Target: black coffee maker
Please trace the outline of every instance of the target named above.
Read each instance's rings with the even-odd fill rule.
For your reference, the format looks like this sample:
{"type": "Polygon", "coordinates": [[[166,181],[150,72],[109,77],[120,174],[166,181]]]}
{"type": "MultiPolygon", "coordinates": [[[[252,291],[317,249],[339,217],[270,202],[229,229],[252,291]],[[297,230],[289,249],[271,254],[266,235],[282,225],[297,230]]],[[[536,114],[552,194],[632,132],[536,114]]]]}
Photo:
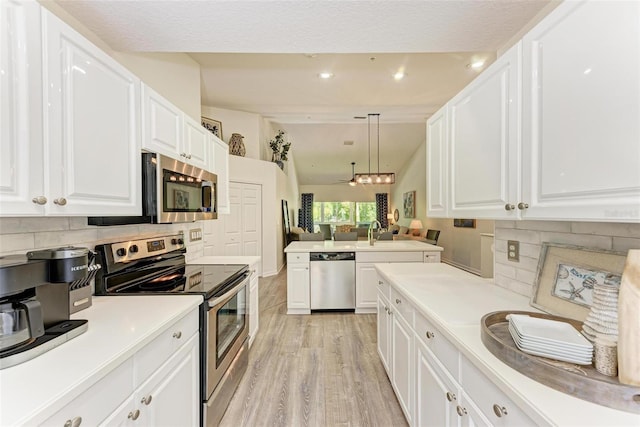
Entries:
{"type": "Polygon", "coordinates": [[[88,276],[88,267],[89,249],[68,247],[30,252],[26,255],[15,255],[0,257],[0,370],[26,361],[43,353],[87,331],[87,320],[69,320],[69,287],[70,283],[86,280],[88,276]]]}

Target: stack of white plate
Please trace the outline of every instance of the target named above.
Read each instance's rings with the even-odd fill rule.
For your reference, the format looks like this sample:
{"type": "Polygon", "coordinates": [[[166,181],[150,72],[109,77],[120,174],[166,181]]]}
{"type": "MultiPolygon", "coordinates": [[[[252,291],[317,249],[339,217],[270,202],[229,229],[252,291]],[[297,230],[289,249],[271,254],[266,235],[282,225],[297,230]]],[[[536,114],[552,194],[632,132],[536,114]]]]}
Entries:
{"type": "Polygon", "coordinates": [[[593,345],[569,323],[521,315],[510,314],[506,317],[509,321],[509,331],[517,347],[524,352],[538,356],[583,365],[588,365],[592,364],[593,345]]]}

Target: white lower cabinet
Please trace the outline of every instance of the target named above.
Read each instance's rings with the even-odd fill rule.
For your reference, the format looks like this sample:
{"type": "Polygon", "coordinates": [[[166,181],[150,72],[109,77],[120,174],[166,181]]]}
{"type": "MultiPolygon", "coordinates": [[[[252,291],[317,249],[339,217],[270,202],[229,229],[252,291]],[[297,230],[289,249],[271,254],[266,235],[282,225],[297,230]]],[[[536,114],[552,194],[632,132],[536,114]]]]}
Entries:
{"type": "Polygon", "coordinates": [[[425,262],[440,262],[440,252],[356,252],[356,305],[355,309],[356,313],[375,313],[377,308],[377,288],[378,276],[375,267],[375,263],[425,262]]]}
{"type": "Polygon", "coordinates": [[[287,302],[288,314],[310,314],[310,288],[309,253],[289,253],[287,256],[287,302]]]}
{"type": "Polygon", "coordinates": [[[171,325],[160,335],[131,357],[118,366],[99,381],[41,424],[45,426],[55,426],[76,427],[81,425],[120,426],[179,426],[199,426],[200,409],[199,382],[200,363],[199,352],[198,309],[194,309],[191,313],[171,325]]]}
{"type": "Polygon", "coordinates": [[[408,421],[411,425],[413,418],[413,372],[414,368],[413,357],[413,332],[410,325],[403,319],[399,312],[392,309],[391,314],[393,327],[391,332],[392,340],[391,362],[393,375],[392,376],[392,384],[399,402],[408,421]]]}
{"type": "Polygon", "coordinates": [[[251,346],[259,329],[259,308],[258,265],[254,264],[250,266],[251,274],[249,289],[250,300],[249,305],[249,346],[251,346]]]}
{"type": "Polygon", "coordinates": [[[448,340],[440,330],[399,291],[379,276],[377,333],[378,352],[408,423],[413,426],[535,426],[535,422],[467,359],[460,352],[454,343],[448,340]]]}

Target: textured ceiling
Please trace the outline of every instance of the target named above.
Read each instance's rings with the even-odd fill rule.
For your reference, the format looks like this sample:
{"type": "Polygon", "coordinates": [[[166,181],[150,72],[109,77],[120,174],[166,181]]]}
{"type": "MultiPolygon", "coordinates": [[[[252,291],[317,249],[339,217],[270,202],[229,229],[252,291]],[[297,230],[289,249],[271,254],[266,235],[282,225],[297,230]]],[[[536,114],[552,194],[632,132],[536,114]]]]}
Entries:
{"type": "MultiPolygon", "coordinates": [[[[484,59],[488,65],[495,59],[495,53],[548,4],[548,0],[380,0],[374,1],[344,0],[251,1],[239,0],[55,0],[59,5],[116,50],[127,52],[186,52],[201,65],[201,104],[261,114],[284,129],[295,144],[292,149],[301,184],[329,184],[350,177],[352,161],[357,161],[357,172],[368,170],[366,125],[352,117],[380,113],[381,169],[397,173],[425,138],[424,121],[478,74],[467,66],[476,59],[484,59]],[[408,74],[403,81],[394,81],[391,76],[401,69],[408,74]],[[335,73],[333,78],[321,81],[317,74],[323,71],[335,73]],[[354,140],[352,148],[343,146],[344,140],[354,140]]],[[[372,165],[378,168],[374,150],[372,165]]]]}

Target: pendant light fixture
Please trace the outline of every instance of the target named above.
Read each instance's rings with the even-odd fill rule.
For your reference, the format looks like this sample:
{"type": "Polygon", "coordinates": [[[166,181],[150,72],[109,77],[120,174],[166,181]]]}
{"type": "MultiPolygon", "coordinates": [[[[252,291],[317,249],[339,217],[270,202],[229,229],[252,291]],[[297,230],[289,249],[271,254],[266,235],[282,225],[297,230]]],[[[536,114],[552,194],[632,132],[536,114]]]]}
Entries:
{"type": "Polygon", "coordinates": [[[349,182],[350,187],[351,186],[355,186],[357,184],[355,176],[355,162],[351,162],[352,168],[352,178],[349,182]]]}
{"type": "Polygon", "coordinates": [[[379,113],[369,113],[367,117],[368,131],[368,144],[369,166],[369,171],[367,174],[357,173],[354,176],[356,182],[360,184],[391,184],[395,183],[395,173],[387,172],[380,173],[380,126],[379,113]],[[378,166],[377,173],[371,173],[371,117],[375,116],[377,120],[377,138],[378,154],[377,158],[378,166]]]}

